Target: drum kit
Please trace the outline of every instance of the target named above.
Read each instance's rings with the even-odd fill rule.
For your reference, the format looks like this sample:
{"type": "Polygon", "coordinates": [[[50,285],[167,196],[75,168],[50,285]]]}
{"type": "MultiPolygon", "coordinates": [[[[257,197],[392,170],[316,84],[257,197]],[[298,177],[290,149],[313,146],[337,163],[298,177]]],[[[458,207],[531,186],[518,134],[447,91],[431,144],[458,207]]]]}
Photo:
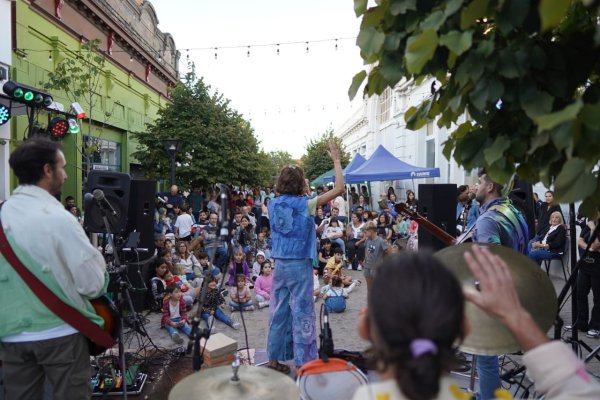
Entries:
{"type": "MultiPolygon", "coordinates": [[[[246,399],[294,399],[313,400],[337,398],[351,398],[353,393],[359,386],[367,384],[368,380],[364,373],[351,362],[338,358],[330,357],[328,361],[318,359],[303,365],[297,372],[296,383],[288,376],[265,367],[239,365],[239,361],[234,362],[230,368],[226,366],[208,369],[185,378],[174,387],[169,396],[170,400],[201,398],[209,400],[246,399]]],[[[521,303],[529,312],[543,331],[547,331],[551,326],[556,316],[557,302],[555,290],[547,275],[529,258],[505,247],[490,245],[488,250],[498,255],[509,265],[521,303]]],[[[521,349],[505,327],[476,307],[467,302],[465,312],[472,328],[470,333],[459,346],[462,351],[478,355],[493,355],[513,353],[521,349]]],[[[472,242],[444,248],[435,254],[456,276],[466,290],[479,290],[478,284],[475,280],[463,257],[464,252],[469,250],[472,242]]]]}

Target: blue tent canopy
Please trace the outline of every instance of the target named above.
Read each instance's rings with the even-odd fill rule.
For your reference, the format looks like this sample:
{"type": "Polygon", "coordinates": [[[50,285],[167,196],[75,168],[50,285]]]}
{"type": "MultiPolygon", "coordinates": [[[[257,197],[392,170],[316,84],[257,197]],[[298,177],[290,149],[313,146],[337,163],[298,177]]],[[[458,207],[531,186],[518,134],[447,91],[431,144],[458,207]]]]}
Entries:
{"type": "MultiPolygon", "coordinates": [[[[351,172],[358,168],[366,162],[366,160],[361,154],[357,153],[356,153],[354,157],[348,165],[343,169],[343,174],[345,178],[349,172],[351,172]]],[[[335,180],[335,173],[332,175],[326,176],[323,178],[323,182],[329,183],[330,182],[334,182],[335,180]]]]}
{"type": "Polygon", "coordinates": [[[361,166],[350,172],[345,177],[347,183],[356,183],[368,181],[402,180],[407,179],[431,178],[440,176],[439,168],[426,168],[413,166],[398,159],[381,145],[380,145],[368,160],[364,162],[361,166]]]}

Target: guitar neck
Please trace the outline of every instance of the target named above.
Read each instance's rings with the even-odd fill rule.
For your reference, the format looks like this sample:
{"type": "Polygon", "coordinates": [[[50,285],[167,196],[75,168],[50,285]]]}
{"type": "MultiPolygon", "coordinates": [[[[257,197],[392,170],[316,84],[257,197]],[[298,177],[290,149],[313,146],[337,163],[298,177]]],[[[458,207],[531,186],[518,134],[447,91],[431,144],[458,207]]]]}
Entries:
{"type": "Polygon", "coordinates": [[[414,220],[421,226],[439,239],[445,244],[449,246],[454,244],[457,239],[418,213],[414,211],[409,210],[404,203],[398,203],[395,207],[396,211],[414,220]]]}

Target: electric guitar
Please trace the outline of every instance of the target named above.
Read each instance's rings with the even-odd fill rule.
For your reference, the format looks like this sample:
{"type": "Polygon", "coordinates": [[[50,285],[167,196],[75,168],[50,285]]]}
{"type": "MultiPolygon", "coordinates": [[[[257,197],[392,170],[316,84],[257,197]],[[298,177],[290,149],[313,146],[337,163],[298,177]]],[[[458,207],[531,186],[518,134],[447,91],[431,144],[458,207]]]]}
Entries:
{"type": "Polygon", "coordinates": [[[457,238],[451,235],[415,211],[411,211],[405,203],[397,203],[394,207],[396,212],[411,219],[416,221],[422,227],[442,241],[445,245],[449,246],[471,241],[472,231],[469,229],[457,238]]]}
{"type": "MultiPolygon", "coordinates": [[[[107,296],[101,296],[90,301],[97,315],[101,317],[104,321],[104,325],[103,330],[116,340],[120,328],[119,324],[118,311],[114,303],[107,296]]],[[[107,348],[94,342],[88,338],[90,355],[95,356],[104,352],[107,348]]]]}

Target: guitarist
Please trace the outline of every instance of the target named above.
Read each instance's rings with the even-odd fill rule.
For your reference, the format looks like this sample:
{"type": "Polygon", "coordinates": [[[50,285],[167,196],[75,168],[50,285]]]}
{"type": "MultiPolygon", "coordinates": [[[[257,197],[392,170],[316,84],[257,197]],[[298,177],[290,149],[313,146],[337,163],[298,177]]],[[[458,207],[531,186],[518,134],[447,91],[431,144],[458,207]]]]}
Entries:
{"type": "MultiPolygon", "coordinates": [[[[102,325],[102,319],[96,315],[88,300],[104,294],[108,281],[104,259],[100,252],[91,245],[82,227],[55,197],[59,195],[66,179],[65,158],[58,143],[42,138],[30,138],[18,146],[10,156],[9,163],[20,184],[0,209],[0,220],[10,247],[26,267],[53,293],[97,324],[102,325]]],[[[89,352],[87,339],[76,328],[65,323],[47,308],[44,299],[39,299],[4,256],[0,255],[0,348],[6,399],[41,399],[46,378],[53,388],[53,399],[87,399],[91,397],[89,352]]]]}
{"type": "MultiPolygon", "coordinates": [[[[476,194],[476,199],[480,205],[480,214],[476,221],[472,232],[474,242],[485,243],[491,243],[509,247],[519,252],[527,254],[528,229],[525,220],[521,214],[512,204],[510,200],[501,195],[502,186],[494,181],[486,174],[484,169],[479,172],[479,183],[476,194]]],[[[480,399],[488,399],[495,398],[494,391],[500,388],[500,374],[497,356],[477,356],[477,371],[479,376],[480,394],[480,399]]]]}

